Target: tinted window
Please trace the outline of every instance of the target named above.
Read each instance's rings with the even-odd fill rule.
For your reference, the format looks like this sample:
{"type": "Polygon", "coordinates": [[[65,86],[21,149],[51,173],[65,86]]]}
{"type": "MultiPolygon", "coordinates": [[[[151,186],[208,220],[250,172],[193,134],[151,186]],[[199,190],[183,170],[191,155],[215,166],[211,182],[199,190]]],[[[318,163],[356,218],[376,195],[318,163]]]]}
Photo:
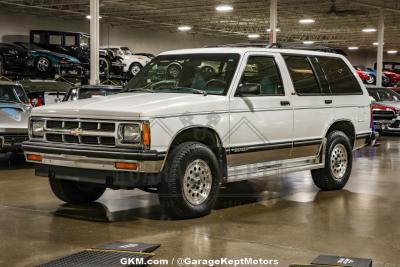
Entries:
{"type": "Polygon", "coordinates": [[[289,71],[292,79],[295,90],[299,95],[304,94],[321,94],[321,91],[315,75],[309,61],[307,57],[303,56],[298,56],[286,55],[284,57],[289,71]]]}
{"type": "Polygon", "coordinates": [[[274,59],[270,57],[260,56],[251,56],[248,61],[244,72],[241,80],[241,84],[259,84],[261,88],[261,95],[284,95],[284,92],[280,76],[274,59]]]}
{"type": "Polygon", "coordinates": [[[314,57],[310,58],[310,59],[314,68],[315,72],[323,94],[331,94],[330,87],[329,83],[326,76],[318,62],[317,58],[314,57]]]}
{"type": "Polygon", "coordinates": [[[318,57],[318,62],[319,62],[327,77],[331,90],[333,94],[362,94],[362,91],[358,82],[355,77],[351,71],[342,59],[338,58],[324,57],[318,57]]]}

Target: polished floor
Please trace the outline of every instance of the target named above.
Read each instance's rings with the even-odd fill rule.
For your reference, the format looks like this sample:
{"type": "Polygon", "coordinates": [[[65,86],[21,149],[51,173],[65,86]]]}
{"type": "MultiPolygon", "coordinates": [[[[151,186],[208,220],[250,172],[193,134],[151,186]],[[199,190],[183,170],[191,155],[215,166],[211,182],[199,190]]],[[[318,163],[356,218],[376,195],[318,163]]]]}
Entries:
{"type": "Polygon", "coordinates": [[[35,177],[32,168],[20,158],[0,158],[0,266],[32,266],[88,248],[100,243],[115,241],[135,241],[162,244],[156,252],[156,258],[171,259],[180,257],[203,258],[269,258],[279,260],[279,266],[287,266],[292,263],[308,263],[321,253],[374,259],[374,267],[380,266],[391,267],[400,265],[400,136],[388,136],[381,139],[380,146],[369,148],[356,152],[351,179],[344,190],[333,192],[321,192],[313,185],[309,172],[294,173],[277,177],[271,177],[264,181],[247,182],[234,184],[224,189],[215,210],[208,217],[179,221],[167,220],[161,212],[156,196],[139,191],[108,191],[95,205],[77,206],[63,204],[52,195],[46,179],[35,177]]]}

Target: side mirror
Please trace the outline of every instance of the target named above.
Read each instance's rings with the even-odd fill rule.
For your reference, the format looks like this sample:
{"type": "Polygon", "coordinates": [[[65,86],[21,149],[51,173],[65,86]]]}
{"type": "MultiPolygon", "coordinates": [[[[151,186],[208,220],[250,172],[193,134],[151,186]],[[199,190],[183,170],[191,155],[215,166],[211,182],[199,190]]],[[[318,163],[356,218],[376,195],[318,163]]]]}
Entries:
{"type": "Polygon", "coordinates": [[[257,96],[261,95],[261,85],[257,83],[247,83],[245,84],[240,84],[238,88],[235,95],[238,96],[257,96]]]}

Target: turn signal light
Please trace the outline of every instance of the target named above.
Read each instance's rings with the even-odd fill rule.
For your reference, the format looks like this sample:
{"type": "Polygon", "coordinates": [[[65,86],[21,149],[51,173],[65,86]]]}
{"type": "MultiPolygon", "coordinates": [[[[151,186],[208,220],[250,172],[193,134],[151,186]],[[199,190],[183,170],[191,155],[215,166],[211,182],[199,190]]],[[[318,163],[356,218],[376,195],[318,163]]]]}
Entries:
{"type": "Polygon", "coordinates": [[[41,155],[35,154],[27,154],[27,160],[32,161],[36,161],[41,162],[43,158],[41,155]]]}
{"type": "Polygon", "coordinates": [[[115,163],[115,167],[116,169],[133,170],[137,170],[138,168],[138,164],[136,163],[119,162],[118,162],[115,163]]]}
{"type": "Polygon", "coordinates": [[[151,146],[150,145],[150,127],[149,123],[144,123],[143,126],[143,145],[147,147],[151,146]]]}

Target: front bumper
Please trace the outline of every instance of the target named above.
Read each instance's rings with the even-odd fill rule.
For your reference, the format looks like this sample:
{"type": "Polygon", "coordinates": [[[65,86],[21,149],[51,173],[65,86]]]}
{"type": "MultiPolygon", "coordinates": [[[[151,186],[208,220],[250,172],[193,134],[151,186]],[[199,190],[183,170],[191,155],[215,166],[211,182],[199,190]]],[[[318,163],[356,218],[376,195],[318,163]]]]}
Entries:
{"type": "Polygon", "coordinates": [[[113,188],[122,188],[145,187],[154,186],[159,183],[159,177],[165,157],[165,153],[160,153],[156,151],[136,150],[121,148],[93,147],[71,144],[67,145],[36,142],[29,141],[23,143],[23,149],[25,153],[27,162],[35,163],[35,171],[37,176],[48,176],[63,179],[103,184],[113,188]],[[118,169],[116,163],[135,163],[138,169],[132,170],[118,169]],[[41,161],[28,160],[27,154],[41,155],[41,161]]]}
{"type": "Polygon", "coordinates": [[[16,134],[10,135],[12,134],[8,134],[4,135],[0,135],[0,152],[21,152],[22,150],[22,142],[28,140],[28,135],[26,134],[16,134]]]}

